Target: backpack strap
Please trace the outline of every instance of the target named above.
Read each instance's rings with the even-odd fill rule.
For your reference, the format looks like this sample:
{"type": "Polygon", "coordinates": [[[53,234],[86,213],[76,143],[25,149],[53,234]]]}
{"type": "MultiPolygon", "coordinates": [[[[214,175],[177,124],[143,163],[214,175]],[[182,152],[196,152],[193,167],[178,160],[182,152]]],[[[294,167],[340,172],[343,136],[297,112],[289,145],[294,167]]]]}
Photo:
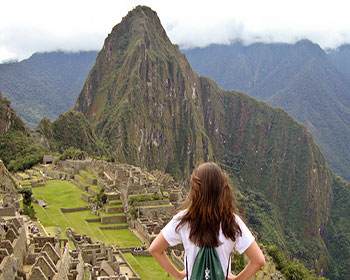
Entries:
{"type": "MultiPolygon", "coordinates": [[[[227,268],[226,278],[225,279],[227,280],[228,279],[229,269],[230,261],[231,257],[231,253],[229,256],[229,258],[227,268]]],[[[187,262],[187,259],[186,260],[187,262]]]]}
{"type": "Polygon", "coordinates": [[[187,255],[186,256],[186,279],[188,280],[188,268],[187,255]]]}

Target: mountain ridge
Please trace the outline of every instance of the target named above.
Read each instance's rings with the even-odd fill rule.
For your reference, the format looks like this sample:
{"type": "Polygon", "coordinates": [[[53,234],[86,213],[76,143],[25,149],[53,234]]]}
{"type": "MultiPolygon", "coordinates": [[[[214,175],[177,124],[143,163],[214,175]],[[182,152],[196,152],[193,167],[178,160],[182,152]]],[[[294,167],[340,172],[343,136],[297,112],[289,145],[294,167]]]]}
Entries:
{"type": "Polygon", "coordinates": [[[350,154],[345,146],[350,140],[350,120],[349,116],[350,108],[350,81],[340,67],[340,52],[334,52],[333,57],[338,53],[338,66],[332,63],[336,58],[331,59],[332,52],[328,54],[317,45],[306,39],[293,45],[287,44],[264,44],[260,43],[247,46],[238,44],[230,46],[213,45],[203,49],[194,49],[185,52],[193,66],[199,73],[212,77],[222,86],[227,89],[243,90],[253,97],[264,101],[273,106],[283,108],[298,121],[305,124],[314,136],[326,157],[329,164],[335,171],[346,179],[350,178],[349,168],[348,170],[350,154]],[[216,53],[216,57],[212,57],[209,61],[204,58],[216,53]],[[222,72],[218,76],[217,69],[223,68],[222,72]]]}
{"type": "Polygon", "coordinates": [[[10,99],[15,110],[29,128],[34,129],[44,116],[54,121],[59,114],[63,113],[73,106],[77,95],[83,84],[89,70],[92,66],[97,53],[92,51],[78,52],[73,53],[69,52],[56,51],[48,53],[35,53],[28,59],[14,63],[0,64],[0,87],[5,97],[10,99]]]}

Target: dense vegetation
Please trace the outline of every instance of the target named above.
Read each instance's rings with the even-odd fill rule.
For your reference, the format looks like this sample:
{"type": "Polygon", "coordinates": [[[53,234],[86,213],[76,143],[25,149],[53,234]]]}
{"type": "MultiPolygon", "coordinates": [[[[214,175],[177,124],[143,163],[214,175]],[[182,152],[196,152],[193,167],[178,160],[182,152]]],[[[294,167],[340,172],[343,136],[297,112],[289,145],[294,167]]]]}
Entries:
{"type": "Polygon", "coordinates": [[[294,260],[290,260],[286,259],[282,252],[276,247],[278,246],[269,246],[268,249],[268,253],[273,259],[273,260],[276,265],[277,269],[281,271],[284,276],[289,280],[300,280],[304,279],[313,280],[319,279],[320,280],[324,280],[327,278],[319,277],[316,275],[315,271],[311,270],[312,271],[309,270],[302,264],[295,259],[294,260]]]}
{"type": "Polygon", "coordinates": [[[0,157],[9,171],[17,172],[31,167],[42,160],[44,153],[48,151],[40,145],[35,144],[28,131],[25,127],[21,119],[19,118],[11,107],[11,103],[7,99],[2,97],[0,92],[0,157]]]}
{"type": "Polygon", "coordinates": [[[47,117],[53,121],[60,115],[72,107],[87,75],[94,62],[97,53],[96,51],[71,53],[58,51],[49,53],[37,53],[33,55],[28,59],[18,62],[4,64],[0,64],[0,88],[5,96],[11,100],[14,108],[29,128],[34,129],[43,117],[47,117]]]}
{"type": "Polygon", "coordinates": [[[25,187],[21,189],[20,188],[18,192],[23,195],[23,213],[31,218],[35,218],[35,211],[33,205],[31,204],[33,200],[32,195],[32,191],[31,187],[25,187]]]}
{"type": "Polygon", "coordinates": [[[3,161],[8,170],[15,172],[24,170],[30,168],[34,165],[42,161],[44,155],[48,151],[40,145],[34,143],[32,139],[27,135],[19,131],[9,131],[0,138],[0,157],[3,161]]]}
{"type": "Polygon", "coordinates": [[[78,156],[79,153],[75,152],[75,150],[85,151],[91,155],[103,155],[104,152],[99,141],[96,137],[90,125],[82,114],[73,110],[70,110],[59,116],[59,118],[52,123],[46,118],[41,121],[36,130],[36,132],[44,136],[50,149],[62,153],[66,152],[66,156],[78,156]],[[71,151],[67,149],[72,148],[71,151]],[[72,154],[76,153],[76,155],[72,154]]]}
{"type": "Polygon", "coordinates": [[[303,40],[294,44],[268,44],[258,43],[247,46],[240,43],[229,45],[213,45],[203,48],[199,48],[185,51],[190,63],[199,74],[213,78],[222,88],[238,90],[246,93],[255,98],[266,101],[270,105],[283,108],[298,121],[305,124],[314,137],[334,171],[346,179],[350,179],[350,150],[346,147],[350,140],[350,97],[348,93],[350,89],[349,46],[345,46],[327,53],[318,46],[307,40],[303,40]]]}

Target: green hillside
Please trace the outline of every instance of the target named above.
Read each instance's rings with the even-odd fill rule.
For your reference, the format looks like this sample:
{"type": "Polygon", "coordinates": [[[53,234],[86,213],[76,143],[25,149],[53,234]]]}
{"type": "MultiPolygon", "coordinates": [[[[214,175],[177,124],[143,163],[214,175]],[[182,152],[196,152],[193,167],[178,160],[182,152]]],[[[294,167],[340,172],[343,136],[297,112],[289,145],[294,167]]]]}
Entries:
{"type": "Polygon", "coordinates": [[[17,171],[29,168],[38,162],[41,161],[46,149],[35,143],[31,137],[29,130],[25,126],[21,118],[17,116],[16,112],[12,109],[10,101],[2,96],[0,91],[0,158],[9,171],[17,171]]]}
{"type": "Polygon", "coordinates": [[[74,53],[56,51],[49,53],[35,53],[29,58],[20,62],[16,62],[5,64],[0,64],[0,88],[5,96],[10,99],[15,110],[29,128],[34,129],[44,116],[54,121],[58,116],[74,106],[74,103],[87,75],[95,60],[97,52],[93,51],[78,52],[74,53]]]}
{"type": "Polygon", "coordinates": [[[298,121],[304,124],[314,137],[326,158],[328,163],[336,173],[348,180],[350,179],[350,152],[346,144],[350,142],[350,105],[349,55],[349,48],[345,46],[327,53],[317,45],[307,40],[303,40],[293,44],[266,44],[260,43],[244,46],[239,42],[232,45],[212,45],[204,48],[185,51],[193,68],[201,74],[213,78],[222,88],[244,91],[253,97],[264,101],[273,106],[283,108],[298,121]]]}

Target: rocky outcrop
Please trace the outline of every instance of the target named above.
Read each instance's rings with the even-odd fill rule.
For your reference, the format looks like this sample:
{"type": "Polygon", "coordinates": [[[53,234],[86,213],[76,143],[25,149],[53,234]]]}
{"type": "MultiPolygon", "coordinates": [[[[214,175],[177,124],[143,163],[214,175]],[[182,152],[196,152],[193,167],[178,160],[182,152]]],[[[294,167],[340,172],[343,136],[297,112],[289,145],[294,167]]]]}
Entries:
{"type": "Polygon", "coordinates": [[[18,129],[22,131],[26,131],[24,124],[20,118],[16,115],[15,111],[11,108],[11,104],[9,100],[3,97],[1,91],[0,94],[0,137],[2,136],[8,131],[12,129],[18,129]]]}

